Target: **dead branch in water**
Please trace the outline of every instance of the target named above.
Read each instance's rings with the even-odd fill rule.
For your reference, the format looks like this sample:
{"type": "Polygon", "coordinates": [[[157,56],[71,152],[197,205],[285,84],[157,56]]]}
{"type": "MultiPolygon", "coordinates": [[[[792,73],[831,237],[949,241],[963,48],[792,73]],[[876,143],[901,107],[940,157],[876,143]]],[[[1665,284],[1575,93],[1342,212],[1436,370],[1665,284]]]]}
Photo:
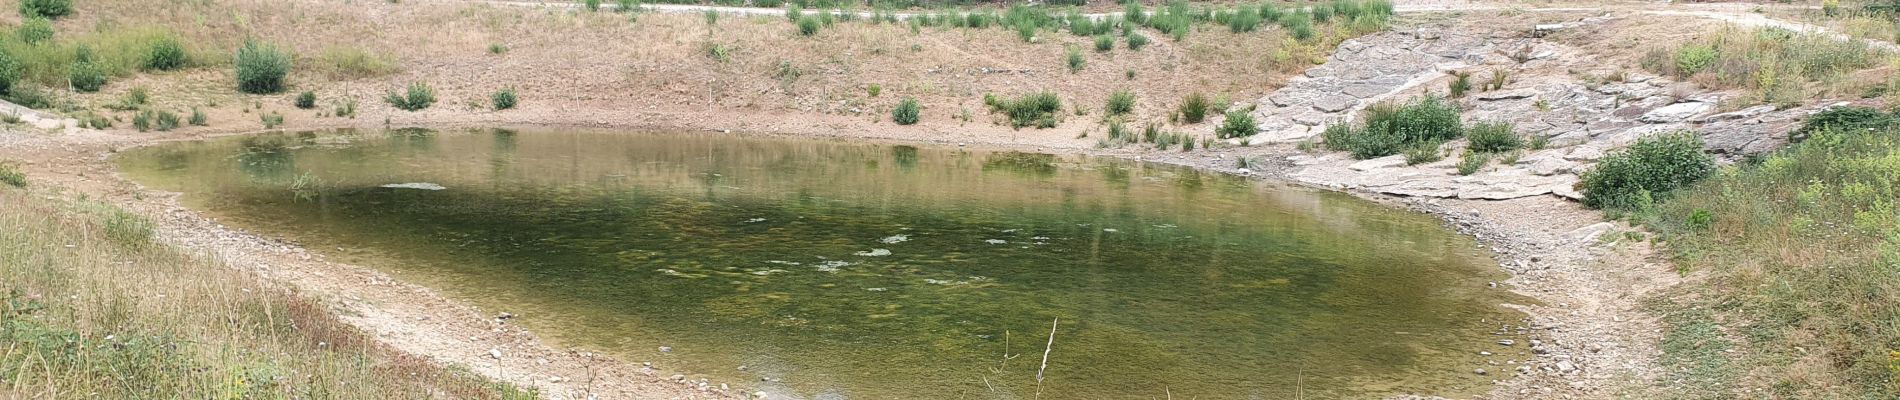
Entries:
{"type": "Polygon", "coordinates": [[[1048,342],[1046,345],[1041,365],[1036,376],[1037,385],[1037,391],[1036,396],[1039,398],[1044,377],[1044,372],[1046,371],[1048,358],[1052,349],[1057,326],[1059,323],[1059,317],[1052,319],[1051,331],[1048,342]]]}

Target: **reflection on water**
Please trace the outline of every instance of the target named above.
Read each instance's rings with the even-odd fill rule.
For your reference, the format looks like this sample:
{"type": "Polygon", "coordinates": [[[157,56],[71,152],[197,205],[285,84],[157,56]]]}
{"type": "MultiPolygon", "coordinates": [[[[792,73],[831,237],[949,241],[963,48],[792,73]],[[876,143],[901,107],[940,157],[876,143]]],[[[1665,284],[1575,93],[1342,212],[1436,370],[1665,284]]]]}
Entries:
{"type": "Polygon", "coordinates": [[[1032,398],[1068,399],[1365,397],[1397,392],[1459,394],[1479,392],[1488,381],[1469,372],[1487,365],[1478,350],[1498,351],[1494,327],[1521,316],[1497,305],[1518,300],[1483,283],[1502,278],[1471,241],[1441,229],[1432,219],[1329,193],[1255,185],[1238,178],[1146,164],[1016,152],[987,152],[815,141],[672,134],[613,134],[553,131],[440,132],[412,130],[262,136],[158,146],[119,157],[126,174],[156,188],[187,193],[187,203],[235,225],[296,241],[341,260],[375,266],[492,310],[508,310],[541,335],[566,345],[606,351],[632,362],[651,361],[665,370],[798,397],[897,398],[1032,398]],[[1035,379],[1052,319],[1061,321],[1040,389],[1035,379]]]}

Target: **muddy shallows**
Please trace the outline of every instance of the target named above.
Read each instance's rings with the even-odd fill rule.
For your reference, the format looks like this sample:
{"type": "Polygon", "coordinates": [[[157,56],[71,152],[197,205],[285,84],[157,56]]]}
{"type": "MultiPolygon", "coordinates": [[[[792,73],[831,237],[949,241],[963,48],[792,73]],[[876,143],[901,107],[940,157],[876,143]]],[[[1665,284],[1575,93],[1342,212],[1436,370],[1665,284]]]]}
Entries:
{"type": "Polygon", "coordinates": [[[653,362],[659,376],[683,375],[784,397],[831,399],[954,398],[1356,398],[1398,393],[1460,395],[1480,392],[1527,355],[1499,327],[1524,317],[1502,305],[1528,301],[1486,283],[1506,278],[1476,243],[1441,226],[1438,220],[1334,193],[1264,184],[1215,173],[1121,160],[1003,151],[684,133],[403,129],[275,134],[167,144],[126,152],[116,159],[124,174],[154,189],[181,192],[187,205],[232,226],[292,241],[333,260],[371,266],[493,312],[518,314],[513,321],[560,345],[611,354],[626,362],[653,362]]]}

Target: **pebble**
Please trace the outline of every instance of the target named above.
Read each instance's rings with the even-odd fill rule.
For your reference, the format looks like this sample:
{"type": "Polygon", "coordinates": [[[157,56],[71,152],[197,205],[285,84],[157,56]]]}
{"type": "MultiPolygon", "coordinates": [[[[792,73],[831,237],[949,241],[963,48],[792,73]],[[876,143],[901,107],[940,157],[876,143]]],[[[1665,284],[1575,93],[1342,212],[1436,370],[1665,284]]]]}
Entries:
{"type": "Polygon", "coordinates": [[[657,349],[661,352],[666,353],[670,353],[673,349],[669,346],[661,346],[657,349]]]}
{"type": "Polygon", "coordinates": [[[1481,369],[1474,369],[1473,373],[1477,375],[1485,375],[1486,373],[1485,369],[1479,368],[1481,369]]]}
{"type": "Polygon", "coordinates": [[[669,377],[670,380],[677,381],[683,381],[685,380],[685,376],[680,374],[676,374],[669,377]]]}
{"type": "Polygon", "coordinates": [[[1497,344],[1505,346],[1511,346],[1515,344],[1515,341],[1510,339],[1504,339],[1496,342],[1497,344]]]}
{"type": "Polygon", "coordinates": [[[1480,350],[1479,355],[1484,356],[1489,356],[1493,355],[1493,353],[1486,351],[1481,351],[1480,350]]]}
{"type": "Polygon", "coordinates": [[[488,354],[491,358],[498,359],[502,358],[502,352],[498,349],[491,349],[488,354]]]}

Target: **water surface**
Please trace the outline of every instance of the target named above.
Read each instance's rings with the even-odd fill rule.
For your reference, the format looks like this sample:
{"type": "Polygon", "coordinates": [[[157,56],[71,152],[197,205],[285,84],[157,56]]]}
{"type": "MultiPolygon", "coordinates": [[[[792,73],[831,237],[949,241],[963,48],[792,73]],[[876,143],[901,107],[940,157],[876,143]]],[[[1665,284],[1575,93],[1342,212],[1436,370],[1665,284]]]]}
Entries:
{"type": "Polygon", "coordinates": [[[1481,392],[1491,379],[1470,372],[1523,354],[1480,356],[1478,351],[1505,352],[1493,330],[1523,316],[1499,305],[1522,300],[1485,284],[1505,277],[1471,240],[1448,231],[1428,216],[1393,210],[1344,195],[1268,185],[1186,169],[1106,159],[840,142],[667,133],[408,130],[271,135],[169,144],[132,151],[117,158],[125,174],[156,189],[183,192],[187,204],[235,226],[291,240],[342,261],[370,265],[490,310],[506,310],[546,339],[661,367],[660,375],[684,374],[796,398],[1040,398],[1057,399],[1373,397],[1400,392],[1453,395],[1481,392]],[[1040,366],[1053,321],[1059,320],[1045,370],[1040,366]]]}

